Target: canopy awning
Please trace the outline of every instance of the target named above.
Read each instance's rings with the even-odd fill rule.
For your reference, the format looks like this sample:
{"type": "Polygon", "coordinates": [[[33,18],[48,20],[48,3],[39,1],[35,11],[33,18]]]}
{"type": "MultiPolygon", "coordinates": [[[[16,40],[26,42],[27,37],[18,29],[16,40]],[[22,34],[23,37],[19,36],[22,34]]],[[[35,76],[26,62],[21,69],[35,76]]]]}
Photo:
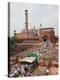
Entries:
{"type": "Polygon", "coordinates": [[[36,58],[34,57],[26,57],[22,59],[21,58],[20,62],[26,62],[30,63],[34,62],[36,58]]]}

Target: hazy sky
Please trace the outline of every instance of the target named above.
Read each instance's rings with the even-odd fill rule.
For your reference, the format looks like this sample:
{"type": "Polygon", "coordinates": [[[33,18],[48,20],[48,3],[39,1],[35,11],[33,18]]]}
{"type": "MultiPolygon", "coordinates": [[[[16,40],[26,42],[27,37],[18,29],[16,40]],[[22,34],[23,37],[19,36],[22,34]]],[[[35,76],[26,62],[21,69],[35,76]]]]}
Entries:
{"type": "Polygon", "coordinates": [[[10,35],[13,35],[13,31],[16,30],[16,32],[21,32],[24,28],[25,19],[25,15],[24,12],[25,14],[24,10],[27,9],[28,11],[28,16],[29,28],[31,28],[35,26],[36,26],[37,29],[41,23],[43,28],[46,27],[54,27],[56,34],[58,34],[58,6],[56,5],[52,5],[38,4],[24,3],[15,2],[11,2],[10,5],[10,35]]]}

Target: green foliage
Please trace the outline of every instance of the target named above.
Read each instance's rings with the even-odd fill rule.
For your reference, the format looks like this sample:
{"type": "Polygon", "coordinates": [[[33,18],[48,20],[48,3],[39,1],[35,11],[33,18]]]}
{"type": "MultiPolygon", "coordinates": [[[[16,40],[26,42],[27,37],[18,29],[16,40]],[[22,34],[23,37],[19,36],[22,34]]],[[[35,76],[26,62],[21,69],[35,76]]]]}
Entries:
{"type": "Polygon", "coordinates": [[[10,37],[10,44],[13,45],[17,42],[17,40],[15,36],[11,36],[13,37],[10,37]]]}
{"type": "Polygon", "coordinates": [[[15,36],[11,36],[13,37],[8,37],[8,42],[9,40],[10,45],[14,45],[16,43],[22,43],[23,40],[15,38],[17,37],[15,36]]]}

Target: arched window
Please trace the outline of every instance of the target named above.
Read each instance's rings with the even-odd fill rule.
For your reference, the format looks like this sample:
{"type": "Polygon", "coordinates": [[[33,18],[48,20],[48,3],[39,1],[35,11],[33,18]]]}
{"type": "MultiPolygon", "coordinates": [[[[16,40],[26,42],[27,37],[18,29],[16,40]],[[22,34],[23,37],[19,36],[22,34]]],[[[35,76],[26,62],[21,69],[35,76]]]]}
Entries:
{"type": "Polygon", "coordinates": [[[43,36],[43,41],[46,42],[48,40],[48,36],[44,35],[46,36],[43,36]]]}

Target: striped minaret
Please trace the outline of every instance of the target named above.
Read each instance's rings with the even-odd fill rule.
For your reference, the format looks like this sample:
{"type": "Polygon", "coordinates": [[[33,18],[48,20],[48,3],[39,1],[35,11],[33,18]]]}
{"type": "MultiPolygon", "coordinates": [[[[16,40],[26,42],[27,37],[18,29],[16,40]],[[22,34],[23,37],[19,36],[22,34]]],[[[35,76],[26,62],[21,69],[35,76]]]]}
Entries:
{"type": "Polygon", "coordinates": [[[26,36],[28,36],[28,10],[25,10],[25,28],[26,36]]]}

